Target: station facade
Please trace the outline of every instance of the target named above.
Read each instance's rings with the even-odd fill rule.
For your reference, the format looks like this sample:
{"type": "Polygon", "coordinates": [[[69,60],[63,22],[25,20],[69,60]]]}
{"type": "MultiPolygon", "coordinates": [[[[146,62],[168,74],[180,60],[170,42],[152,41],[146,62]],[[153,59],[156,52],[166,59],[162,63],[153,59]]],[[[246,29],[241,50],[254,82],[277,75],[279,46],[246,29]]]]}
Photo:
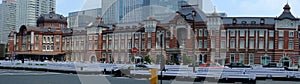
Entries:
{"type": "Polygon", "coordinates": [[[196,7],[196,5],[183,6],[178,12],[171,14],[167,19],[161,20],[157,20],[152,17],[140,22],[135,22],[121,23],[110,25],[104,24],[101,17],[98,17],[96,21],[89,24],[82,30],[72,30],[72,28],[67,28],[67,19],[61,15],[51,12],[45,15],[41,15],[37,22],[38,26],[34,27],[22,26],[20,32],[12,31],[9,35],[9,55],[18,58],[25,58],[33,60],[46,60],[86,62],[128,63],[143,62],[148,55],[153,63],[159,63],[163,55],[167,63],[172,64],[189,64],[193,62],[197,63],[218,62],[222,64],[234,62],[238,62],[246,64],[261,64],[265,65],[271,62],[275,62],[287,66],[298,63],[300,57],[299,44],[299,19],[294,17],[290,10],[291,8],[288,4],[283,7],[283,13],[278,17],[228,17],[220,16],[215,12],[208,16],[196,7]],[[138,50],[135,53],[133,50],[134,48],[138,50]]]}

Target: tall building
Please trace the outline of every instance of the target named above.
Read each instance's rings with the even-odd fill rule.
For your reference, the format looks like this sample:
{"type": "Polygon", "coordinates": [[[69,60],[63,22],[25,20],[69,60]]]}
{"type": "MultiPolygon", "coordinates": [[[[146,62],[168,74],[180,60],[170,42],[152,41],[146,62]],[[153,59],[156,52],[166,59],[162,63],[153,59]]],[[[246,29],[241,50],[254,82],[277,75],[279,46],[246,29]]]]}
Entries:
{"type": "Polygon", "coordinates": [[[16,12],[16,1],[14,0],[3,0],[2,3],[1,5],[0,3],[0,33],[1,31],[0,38],[0,44],[6,44],[8,39],[7,37],[9,33],[12,29],[15,29],[16,18],[15,20],[16,14],[15,16],[16,12]]]}
{"type": "Polygon", "coordinates": [[[124,22],[132,22],[141,21],[146,19],[150,16],[156,16],[156,18],[163,17],[171,13],[175,13],[177,11],[182,7],[180,6],[189,5],[197,5],[199,9],[200,9],[206,13],[212,13],[213,11],[213,6],[211,0],[112,0],[102,0],[103,16],[102,14],[104,22],[110,24],[124,22]]]}
{"type": "Polygon", "coordinates": [[[38,17],[42,14],[46,14],[52,11],[55,11],[56,5],[56,0],[17,0],[16,13],[16,30],[18,31],[21,25],[32,26],[36,26],[36,22],[38,17]]]}
{"type": "Polygon", "coordinates": [[[68,24],[68,28],[78,29],[86,27],[89,23],[96,21],[96,19],[95,18],[102,15],[101,8],[97,8],[95,9],[91,9],[79,11],[69,13],[69,17],[68,17],[69,19],[68,24]]]}

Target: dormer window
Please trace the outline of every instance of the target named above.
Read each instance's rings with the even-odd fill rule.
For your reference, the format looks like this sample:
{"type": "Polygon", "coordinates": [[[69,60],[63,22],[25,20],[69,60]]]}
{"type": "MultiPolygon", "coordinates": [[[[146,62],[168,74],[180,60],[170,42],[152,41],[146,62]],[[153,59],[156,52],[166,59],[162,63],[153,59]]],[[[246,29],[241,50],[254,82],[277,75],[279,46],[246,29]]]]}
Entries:
{"type": "Polygon", "coordinates": [[[240,22],[243,24],[247,24],[247,22],[245,21],[240,22]]]}
{"type": "Polygon", "coordinates": [[[251,24],[256,24],[256,22],[255,21],[251,21],[251,24]]]}
{"type": "Polygon", "coordinates": [[[232,22],[232,24],[236,24],[237,23],[237,19],[234,18],[232,22]]]}
{"type": "Polygon", "coordinates": [[[260,24],[265,24],[265,19],[262,18],[260,21],[260,24]]]}

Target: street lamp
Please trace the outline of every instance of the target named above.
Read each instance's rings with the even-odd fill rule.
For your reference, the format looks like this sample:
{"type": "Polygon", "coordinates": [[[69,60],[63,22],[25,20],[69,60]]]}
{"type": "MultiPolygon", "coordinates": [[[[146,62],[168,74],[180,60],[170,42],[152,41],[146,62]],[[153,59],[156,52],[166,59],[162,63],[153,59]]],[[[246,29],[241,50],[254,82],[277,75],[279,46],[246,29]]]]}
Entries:
{"type": "Polygon", "coordinates": [[[195,39],[196,41],[195,35],[196,29],[195,25],[196,11],[193,10],[192,12],[193,22],[193,29],[194,35],[192,35],[193,37],[193,46],[194,44],[193,49],[193,64],[192,62],[193,66],[193,72],[195,73],[196,72],[195,67],[195,45],[196,47],[195,42],[196,44],[195,39]]]}

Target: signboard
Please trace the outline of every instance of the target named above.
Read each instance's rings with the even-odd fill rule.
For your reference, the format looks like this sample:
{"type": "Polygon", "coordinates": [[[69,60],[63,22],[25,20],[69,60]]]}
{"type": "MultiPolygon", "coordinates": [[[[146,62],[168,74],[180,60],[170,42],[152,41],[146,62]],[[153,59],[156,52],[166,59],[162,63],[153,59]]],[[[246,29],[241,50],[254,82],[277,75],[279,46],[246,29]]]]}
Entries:
{"type": "Polygon", "coordinates": [[[137,53],[137,49],[138,50],[135,46],[132,50],[133,53],[137,53]]]}

